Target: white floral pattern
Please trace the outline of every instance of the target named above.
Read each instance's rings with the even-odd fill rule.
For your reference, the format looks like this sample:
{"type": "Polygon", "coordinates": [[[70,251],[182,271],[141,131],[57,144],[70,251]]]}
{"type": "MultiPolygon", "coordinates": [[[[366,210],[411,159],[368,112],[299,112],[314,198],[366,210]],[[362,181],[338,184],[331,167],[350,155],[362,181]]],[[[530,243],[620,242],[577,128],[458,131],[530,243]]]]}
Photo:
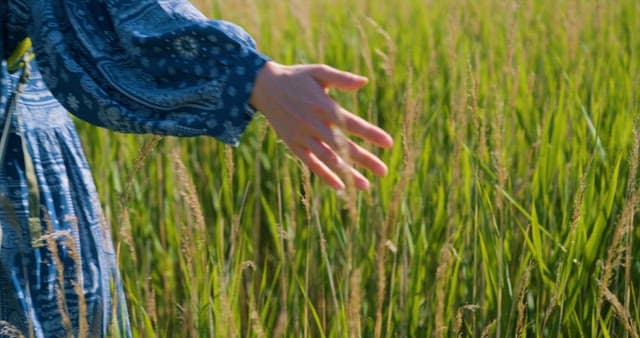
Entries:
{"type": "MultiPolygon", "coordinates": [[[[65,306],[71,320],[73,333],[77,334],[79,319],[78,298],[73,290],[73,283],[82,284],[87,307],[87,318],[93,337],[107,336],[112,322],[117,319],[125,336],[130,336],[126,307],[116,267],[110,232],[104,221],[92,177],[67,110],[79,117],[96,125],[123,132],[163,134],[181,136],[208,135],[235,146],[254,113],[248,102],[257,72],[268,58],[258,52],[251,37],[239,27],[223,21],[208,20],[185,0],[0,0],[0,53],[5,60],[17,43],[28,35],[32,40],[37,59],[31,62],[32,76],[16,107],[5,160],[0,170],[0,320],[10,323],[26,335],[40,338],[67,336],[56,300],[56,275],[64,274],[65,306]],[[36,173],[41,205],[40,230],[29,226],[29,199],[22,143],[25,143],[36,173]],[[53,263],[53,253],[33,237],[35,232],[49,234],[56,238],[64,271],[57,271],[53,263]],[[80,262],[73,261],[70,248],[81,254],[80,262]],[[66,278],[75,275],[76,264],[81,264],[82,274],[76,278],[66,278]],[[112,318],[112,306],[115,302],[120,306],[116,318],[112,318]],[[114,301],[110,288],[114,284],[118,292],[114,301]]],[[[13,96],[20,73],[9,74],[4,60],[0,68],[0,122],[4,119],[9,100],[13,96]]]]}

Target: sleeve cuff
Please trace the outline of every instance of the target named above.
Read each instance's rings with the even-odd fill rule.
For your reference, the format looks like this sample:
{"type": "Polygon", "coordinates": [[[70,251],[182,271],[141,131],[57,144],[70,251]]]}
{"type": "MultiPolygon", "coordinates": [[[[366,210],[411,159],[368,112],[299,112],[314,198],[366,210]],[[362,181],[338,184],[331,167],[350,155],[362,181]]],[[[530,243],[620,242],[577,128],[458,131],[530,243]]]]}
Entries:
{"type": "MultiPolygon", "coordinates": [[[[221,97],[221,103],[225,106],[222,110],[229,116],[225,119],[221,119],[217,116],[211,116],[208,122],[209,130],[209,135],[214,137],[226,144],[237,146],[239,145],[241,137],[256,113],[257,109],[249,103],[258,73],[269,60],[272,60],[268,57],[249,46],[244,48],[237,60],[230,64],[227,70],[226,82],[224,86],[225,90],[221,97]],[[223,121],[222,125],[219,121],[223,121]]],[[[217,115],[221,111],[217,111],[212,113],[217,115]]]]}

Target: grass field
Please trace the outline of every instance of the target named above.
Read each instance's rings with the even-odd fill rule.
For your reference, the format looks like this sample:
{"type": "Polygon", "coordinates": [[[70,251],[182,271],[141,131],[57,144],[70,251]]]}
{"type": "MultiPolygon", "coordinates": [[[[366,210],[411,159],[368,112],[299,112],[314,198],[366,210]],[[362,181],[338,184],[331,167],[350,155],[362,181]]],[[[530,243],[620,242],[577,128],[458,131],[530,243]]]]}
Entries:
{"type": "Polygon", "coordinates": [[[115,134],[79,123],[83,139],[116,241],[134,331],[137,337],[423,337],[435,336],[640,337],[640,230],[638,226],[640,121],[640,3],[636,0],[533,0],[511,1],[485,0],[418,1],[320,0],[203,0],[196,4],[209,15],[239,23],[255,37],[262,51],[282,63],[322,62],[369,76],[370,84],[357,94],[333,93],[344,106],[383,126],[396,137],[396,147],[380,154],[390,167],[389,176],[374,180],[371,193],[348,191],[340,197],[303,169],[260,116],[254,120],[238,148],[232,149],[210,138],[183,139],[115,134]]]}

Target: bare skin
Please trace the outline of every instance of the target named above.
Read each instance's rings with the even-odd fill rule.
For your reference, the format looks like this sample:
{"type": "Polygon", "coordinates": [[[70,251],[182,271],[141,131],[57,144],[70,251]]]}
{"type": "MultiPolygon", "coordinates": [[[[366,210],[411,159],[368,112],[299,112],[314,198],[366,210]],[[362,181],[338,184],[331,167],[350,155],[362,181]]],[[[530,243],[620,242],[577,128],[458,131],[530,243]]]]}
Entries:
{"type": "Polygon", "coordinates": [[[379,158],[344,135],[351,134],[379,147],[388,148],[393,147],[393,138],[385,131],[343,108],[327,94],[330,88],[352,91],[358,90],[368,82],[366,78],[323,65],[309,65],[287,66],[268,61],[258,74],[250,101],[265,116],[279,136],[296,156],[326,183],[337,190],[344,190],[348,175],[352,177],[354,184],[358,189],[367,190],[371,185],[361,172],[346,163],[342,156],[341,148],[348,151],[348,156],[353,163],[380,176],[387,174],[387,167],[379,158]]]}

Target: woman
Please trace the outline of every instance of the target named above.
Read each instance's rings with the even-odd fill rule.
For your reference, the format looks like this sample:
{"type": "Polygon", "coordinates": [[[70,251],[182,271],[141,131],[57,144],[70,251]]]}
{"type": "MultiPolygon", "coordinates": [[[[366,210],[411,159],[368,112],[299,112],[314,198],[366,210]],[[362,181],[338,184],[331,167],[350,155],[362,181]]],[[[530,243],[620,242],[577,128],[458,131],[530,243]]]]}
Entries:
{"type": "Polygon", "coordinates": [[[18,332],[26,336],[44,337],[79,336],[106,336],[115,329],[125,336],[130,336],[125,300],[120,284],[109,230],[103,219],[91,175],[67,110],[90,123],[117,131],[182,136],[210,135],[228,144],[237,145],[240,136],[257,109],[261,111],[293,153],[334,189],[345,189],[343,179],[349,174],[359,189],[368,189],[369,182],[358,171],[344,164],[336,148],[345,144],[353,161],[379,175],[386,174],[386,166],[374,155],[347,139],[340,140],[332,128],[338,127],[382,147],[390,147],[393,141],[388,134],[342,108],[327,95],[329,87],[355,91],[366,83],[366,79],[321,65],[285,66],[273,62],[257,50],[253,41],[243,30],[228,22],[208,20],[186,1],[126,0],[0,0],[0,51],[3,59],[1,76],[0,121],[6,121],[0,152],[0,336],[18,332]]]}

